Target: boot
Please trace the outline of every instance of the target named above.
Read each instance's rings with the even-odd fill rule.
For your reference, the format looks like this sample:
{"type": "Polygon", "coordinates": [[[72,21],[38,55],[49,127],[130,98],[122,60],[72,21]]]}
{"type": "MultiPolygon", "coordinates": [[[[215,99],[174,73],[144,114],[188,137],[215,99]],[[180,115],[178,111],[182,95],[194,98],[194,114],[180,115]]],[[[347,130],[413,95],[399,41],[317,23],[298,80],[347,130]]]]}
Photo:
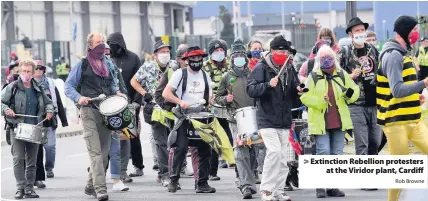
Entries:
{"type": "Polygon", "coordinates": [[[326,190],[324,189],[316,189],[316,197],[319,198],[326,198],[327,194],[326,196],[326,190]]]}

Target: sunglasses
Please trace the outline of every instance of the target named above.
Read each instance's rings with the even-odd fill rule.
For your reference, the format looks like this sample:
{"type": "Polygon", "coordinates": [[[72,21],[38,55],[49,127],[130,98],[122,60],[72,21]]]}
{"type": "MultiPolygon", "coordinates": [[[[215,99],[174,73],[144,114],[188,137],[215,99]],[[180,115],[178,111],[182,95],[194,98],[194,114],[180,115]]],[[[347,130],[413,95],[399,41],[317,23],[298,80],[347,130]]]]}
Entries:
{"type": "Polygon", "coordinates": [[[34,69],[37,70],[44,70],[45,68],[46,67],[38,66],[34,69]]]}

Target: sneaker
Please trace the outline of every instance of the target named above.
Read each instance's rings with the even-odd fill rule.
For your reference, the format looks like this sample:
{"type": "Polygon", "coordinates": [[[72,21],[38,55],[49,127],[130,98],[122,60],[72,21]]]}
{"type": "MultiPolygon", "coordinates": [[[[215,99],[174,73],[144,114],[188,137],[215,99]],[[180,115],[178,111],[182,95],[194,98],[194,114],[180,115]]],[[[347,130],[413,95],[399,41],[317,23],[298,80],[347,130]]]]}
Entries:
{"type": "Polygon", "coordinates": [[[276,201],[276,199],[271,192],[267,191],[262,191],[261,193],[261,197],[262,201],[276,201]]]}
{"type": "Polygon", "coordinates": [[[210,175],[210,181],[217,181],[221,179],[221,178],[216,175],[210,175]]]}
{"type": "Polygon", "coordinates": [[[261,178],[260,178],[258,173],[256,172],[254,176],[255,182],[255,184],[261,184],[261,178]]]}
{"type": "Polygon", "coordinates": [[[163,187],[168,187],[168,186],[170,182],[170,178],[169,180],[168,176],[163,176],[165,177],[161,177],[161,182],[159,183],[161,183],[163,187]]]}
{"type": "Polygon", "coordinates": [[[327,196],[332,197],[345,197],[345,193],[344,192],[339,190],[340,189],[328,189],[326,190],[327,196]]]}
{"type": "Polygon", "coordinates": [[[46,170],[46,177],[49,178],[53,178],[54,176],[54,174],[52,170],[46,170]]]}
{"type": "Polygon", "coordinates": [[[154,165],[153,166],[153,170],[158,171],[159,169],[158,165],[156,164],[154,165]]]}
{"type": "Polygon", "coordinates": [[[293,187],[289,184],[286,184],[284,187],[284,191],[294,191],[293,187]]]}
{"type": "Polygon", "coordinates": [[[125,183],[129,183],[133,182],[133,179],[126,173],[125,173],[121,175],[121,180],[125,183]]]}
{"type": "Polygon", "coordinates": [[[106,190],[102,190],[96,193],[98,201],[105,201],[109,200],[109,197],[106,190]]]}
{"type": "Polygon", "coordinates": [[[120,181],[118,182],[114,184],[113,183],[113,187],[112,190],[115,191],[128,191],[129,189],[129,187],[125,186],[127,185],[124,185],[122,181],[120,181]]]}
{"type": "Polygon", "coordinates": [[[222,159],[219,163],[219,167],[222,168],[228,168],[228,167],[227,163],[223,160],[222,159]]]}
{"type": "Polygon", "coordinates": [[[38,188],[46,188],[46,185],[41,181],[37,181],[34,183],[34,187],[35,186],[38,188]]]}
{"type": "Polygon", "coordinates": [[[252,195],[253,195],[250,189],[251,188],[247,188],[245,189],[244,189],[242,193],[243,199],[252,199],[252,195]]]}
{"type": "Polygon", "coordinates": [[[141,169],[134,167],[135,170],[136,171],[128,175],[131,177],[139,177],[144,175],[143,169],[141,169]]]}
{"type": "Polygon", "coordinates": [[[93,197],[97,198],[96,191],[95,193],[95,188],[92,186],[90,186],[86,185],[84,191],[84,192],[86,195],[95,196],[93,197]]]}
{"type": "Polygon", "coordinates": [[[17,190],[17,192],[15,194],[14,198],[17,199],[23,199],[25,194],[24,191],[24,189],[19,189],[21,190],[17,190]]]}
{"type": "Polygon", "coordinates": [[[287,193],[282,192],[280,193],[275,196],[273,196],[277,199],[275,200],[282,201],[290,201],[292,200],[291,197],[286,194],[287,193]]]}
{"type": "Polygon", "coordinates": [[[326,190],[324,189],[316,189],[316,197],[319,198],[326,198],[327,194],[326,195],[326,190]]]}
{"type": "Polygon", "coordinates": [[[208,183],[204,183],[202,184],[197,186],[196,193],[215,193],[216,191],[216,189],[210,186],[209,185],[208,183]]]}
{"type": "Polygon", "coordinates": [[[168,185],[168,192],[175,193],[178,189],[178,182],[176,181],[170,181],[170,183],[168,185]]]}
{"type": "Polygon", "coordinates": [[[23,198],[39,198],[39,195],[34,192],[36,191],[32,190],[26,190],[24,194],[23,198]]]}

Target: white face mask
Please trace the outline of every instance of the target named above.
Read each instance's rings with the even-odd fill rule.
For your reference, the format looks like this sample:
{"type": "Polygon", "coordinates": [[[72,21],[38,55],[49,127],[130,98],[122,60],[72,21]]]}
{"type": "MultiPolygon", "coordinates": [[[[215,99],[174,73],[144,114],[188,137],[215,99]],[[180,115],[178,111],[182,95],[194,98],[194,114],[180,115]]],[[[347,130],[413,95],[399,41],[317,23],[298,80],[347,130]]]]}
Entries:
{"type": "Polygon", "coordinates": [[[214,61],[220,62],[224,60],[225,56],[225,55],[224,51],[219,51],[212,53],[212,54],[211,56],[214,61]]]}
{"type": "Polygon", "coordinates": [[[361,32],[363,33],[359,33],[353,34],[353,39],[354,43],[356,43],[358,45],[363,45],[366,40],[367,36],[367,33],[365,32],[361,32]]]}
{"type": "Polygon", "coordinates": [[[162,54],[158,54],[158,60],[160,63],[165,65],[166,64],[170,61],[170,54],[168,53],[160,53],[162,54]]]}

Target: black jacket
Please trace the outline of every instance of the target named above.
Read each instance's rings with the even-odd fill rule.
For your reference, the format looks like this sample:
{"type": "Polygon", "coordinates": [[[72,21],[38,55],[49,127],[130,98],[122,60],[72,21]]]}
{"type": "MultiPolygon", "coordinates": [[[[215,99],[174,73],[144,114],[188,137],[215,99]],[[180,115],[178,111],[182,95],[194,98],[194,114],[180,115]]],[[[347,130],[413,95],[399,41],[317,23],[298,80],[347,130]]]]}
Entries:
{"type": "Polygon", "coordinates": [[[269,65],[271,56],[269,54],[259,62],[257,64],[255,68],[252,72],[248,80],[247,92],[250,97],[257,99],[257,120],[259,129],[268,128],[279,128],[286,129],[291,128],[292,120],[292,115],[291,110],[293,106],[293,101],[298,97],[297,86],[299,86],[299,80],[297,76],[297,73],[290,64],[289,67],[283,75],[279,78],[279,82],[275,88],[270,87],[269,81],[276,76],[278,70],[274,69],[273,64],[269,65]],[[283,79],[286,83],[283,88],[283,79]]]}
{"type": "Polygon", "coordinates": [[[131,86],[130,81],[136,73],[142,64],[141,65],[140,59],[136,54],[126,49],[126,44],[122,35],[123,34],[117,33],[110,34],[107,40],[107,43],[114,43],[118,45],[124,49],[120,55],[111,54],[110,56],[113,62],[121,71],[122,76],[125,83],[128,94],[127,95],[135,102],[141,104],[142,100],[140,95],[139,97],[135,89],[131,86]]]}

